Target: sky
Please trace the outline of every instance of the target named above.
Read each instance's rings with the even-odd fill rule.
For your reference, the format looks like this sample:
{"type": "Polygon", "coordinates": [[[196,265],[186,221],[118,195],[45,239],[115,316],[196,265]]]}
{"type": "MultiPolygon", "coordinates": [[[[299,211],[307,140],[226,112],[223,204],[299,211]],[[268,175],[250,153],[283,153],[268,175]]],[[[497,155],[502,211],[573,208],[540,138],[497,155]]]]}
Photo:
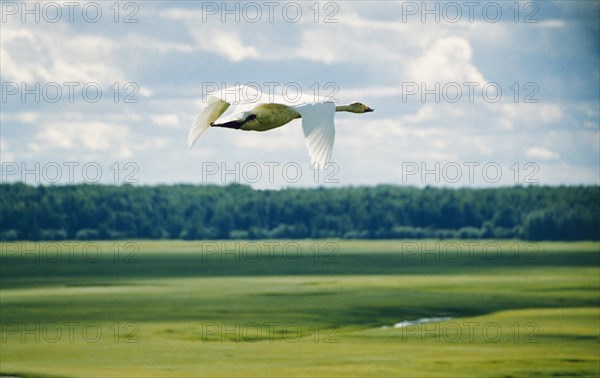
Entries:
{"type": "Polygon", "coordinates": [[[259,188],[360,186],[382,184],[455,187],[494,187],[512,185],[600,185],[600,58],[599,37],[600,1],[423,2],[419,1],[298,1],[294,2],[94,1],[25,2],[2,1],[0,39],[1,104],[0,154],[2,182],[22,181],[32,185],[82,183],[125,184],[227,184],[235,182],[259,188]],[[263,133],[211,128],[189,149],[186,144],[189,127],[206,104],[206,96],[217,90],[245,85],[292,100],[299,96],[325,97],[340,104],[360,101],[376,110],[369,114],[336,113],[336,135],[331,164],[321,169],[311,166],[299,119],[278,129],[263,133]]]}

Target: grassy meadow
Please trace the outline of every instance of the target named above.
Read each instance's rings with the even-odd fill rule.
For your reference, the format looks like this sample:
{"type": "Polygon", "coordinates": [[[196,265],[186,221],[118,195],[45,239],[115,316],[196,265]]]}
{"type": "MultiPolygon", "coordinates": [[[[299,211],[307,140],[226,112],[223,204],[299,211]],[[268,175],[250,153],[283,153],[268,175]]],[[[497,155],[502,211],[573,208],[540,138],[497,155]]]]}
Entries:
{"type": "Polygon", "coordinates": [[[266,241],[187,242],[182,241],[18,242],[1,244],[0,285],[0,375],[63,377],[101,376],[105,377],[224,376],[490,376],[494,377],[541,376],[600,376],[600,244],[596,242],[560,243],[531,243],[520,241],[427,240],[423,241],[270,240],[266,241]],[[438,320],[407,323],[402,328],[396,323],[428,318],[438,320]]]}

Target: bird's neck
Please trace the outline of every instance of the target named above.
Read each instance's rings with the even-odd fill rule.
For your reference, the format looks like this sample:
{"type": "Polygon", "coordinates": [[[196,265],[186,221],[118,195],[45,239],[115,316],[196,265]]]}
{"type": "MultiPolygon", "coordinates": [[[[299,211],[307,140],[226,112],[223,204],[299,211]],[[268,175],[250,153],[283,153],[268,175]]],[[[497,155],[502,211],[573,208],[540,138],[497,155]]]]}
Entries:
{"type": "Polygon", "coordinates": [[[341,106],[336,106],[335,109],[336,112],[341,112],[345,111],[346,112],[350,112],[352,111],[350,106],[348,105],[339,105],[341,106]]]}

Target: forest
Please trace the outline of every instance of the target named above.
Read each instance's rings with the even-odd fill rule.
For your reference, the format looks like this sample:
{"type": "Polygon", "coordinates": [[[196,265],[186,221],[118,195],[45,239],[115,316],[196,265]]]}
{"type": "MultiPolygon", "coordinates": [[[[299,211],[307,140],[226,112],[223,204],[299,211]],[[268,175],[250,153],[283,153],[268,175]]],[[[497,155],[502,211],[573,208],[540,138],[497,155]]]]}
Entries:
{"type": "Polygon", "coordinates": [[[494,238],[498,239],[515,238],[534,241],[543,240],[600,240],[600,186],[522,186],[480,189],[476,188],[423,188],[383,185],[368,187],[315,188],[288,188],[276,190],[259,190],[243,185],[160,185],[150,186],[77,184],[69,185],[32,186],[21,183],[0,183],[0,241],[21,240],[174,239],[196,240],[219,239],[320,238],[379,239],[459,238],[466,239],[494,238]]]}

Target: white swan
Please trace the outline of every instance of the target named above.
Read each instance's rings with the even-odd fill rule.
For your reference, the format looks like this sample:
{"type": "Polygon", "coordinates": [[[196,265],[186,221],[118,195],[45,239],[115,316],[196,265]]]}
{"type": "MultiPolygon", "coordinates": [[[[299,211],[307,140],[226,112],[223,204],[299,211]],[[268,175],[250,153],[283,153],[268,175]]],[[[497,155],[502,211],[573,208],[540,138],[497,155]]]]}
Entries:
{"type": "Polygon", "coordinates": [[[188,147],[192,146],[199,137],[210,127],[222,127],[248,131],[267,131],[284,125],[297,118],[301,118],[303,130],[312,164],[316,163],[323,167],[330,159],[335,136],[334,119],[335,112],[343,111],[355,113],[363,113],[374,111],[364,104],[356,102],[349,105],[337,106],[333,103],[325,100],[311,103],[303,102],[297,102],[293,103],[281,96],[268,95],[247,86],[228,88],[213,95],[207,96],[207,106],[198,116],[190,128],[188,139],[188,147]],[[231,97],[234,93],[236,101],[227,102],[227,96],[231,97]],[[239,101],[242,97],[253,101],[239,101]],[[223,114],[229,109],[228,115],[223,114]],[[232,103],[236,104],[231,107],[232,103]]]}

